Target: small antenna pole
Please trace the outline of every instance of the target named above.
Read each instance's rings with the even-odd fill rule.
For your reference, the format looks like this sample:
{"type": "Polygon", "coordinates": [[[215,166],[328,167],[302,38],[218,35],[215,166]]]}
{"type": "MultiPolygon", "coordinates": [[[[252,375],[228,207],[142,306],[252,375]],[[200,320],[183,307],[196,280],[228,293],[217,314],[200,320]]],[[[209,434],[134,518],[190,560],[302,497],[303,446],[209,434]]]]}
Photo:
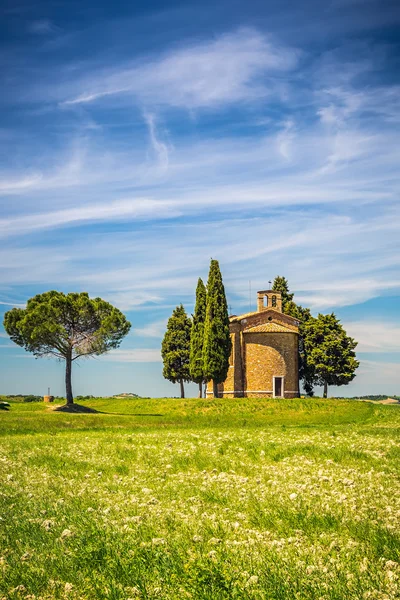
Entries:
{"type": "Polygon", "coordinates": [[[50,387],[48,387],[48,396],[50,396],[50,387]]]}
{"type": "Polygon", "coordinates": [[[251,280],[249,280],[249,312],[251,312],[251,280]]]}

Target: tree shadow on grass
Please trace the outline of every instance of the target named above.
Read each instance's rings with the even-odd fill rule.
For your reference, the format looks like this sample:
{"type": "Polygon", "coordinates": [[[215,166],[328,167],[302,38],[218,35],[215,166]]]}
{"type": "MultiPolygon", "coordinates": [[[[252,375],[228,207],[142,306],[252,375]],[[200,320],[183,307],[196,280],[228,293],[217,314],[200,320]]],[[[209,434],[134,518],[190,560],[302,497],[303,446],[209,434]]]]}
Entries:
{"type": "Polygon", "coordinates": [[[116,413],[112,412],[100,411],[90,407],[81,405],[75,403],[71,405],[64,405],[50,408],[52,411],[57,412],[69,413],[82,414],[100,414],[105,415],[126,416],[149,417],[163,417],[163,414],[153,413],[116,413]]]}
{"type": "Polygon", "coordinates": [[[69,405],[67,404],[59,406],[52,408],[52,411],[56,412],[71,413],[100,413],[97,410],[89,407],[77,404],[74,403],[69,405]]]}
{"type": "Polygon", "coordinates": [[[163,414],[151,413],[119,413],[100,411],[96,411],[97,413],[106,415],[125,416],[147,417],[161,417],[165,416],[163,414]]]}

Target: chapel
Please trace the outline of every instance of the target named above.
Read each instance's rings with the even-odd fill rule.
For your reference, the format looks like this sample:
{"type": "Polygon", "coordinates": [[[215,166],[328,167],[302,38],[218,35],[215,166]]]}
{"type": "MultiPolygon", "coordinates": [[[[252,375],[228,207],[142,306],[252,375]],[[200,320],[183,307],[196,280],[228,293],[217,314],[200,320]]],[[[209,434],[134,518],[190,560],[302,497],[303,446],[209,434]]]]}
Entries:
{"type": "MultiPolygon", "coordinates": [[[[299,322],[294,318],[282,312],[282,301],[281,294],[272,290],[257,291],[257,311],[230,317],[230,331],[232,343],[232,349],[228,374],[225,382],[218,386],[220,397],[274,397],[291,398],[299,396],[298,332],[299,322]]],[[[211,397],[213,393],[213,382],[210,381],[207,388],[207,396],[211,397]]]]}

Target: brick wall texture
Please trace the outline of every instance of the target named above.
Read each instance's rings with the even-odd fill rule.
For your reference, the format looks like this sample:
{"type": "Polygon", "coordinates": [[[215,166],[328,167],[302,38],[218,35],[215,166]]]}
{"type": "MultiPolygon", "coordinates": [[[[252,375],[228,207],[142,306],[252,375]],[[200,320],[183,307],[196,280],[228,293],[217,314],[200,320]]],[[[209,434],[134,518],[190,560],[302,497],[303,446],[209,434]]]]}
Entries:
{"type": "MultiPolygon", "coordinates": [[[[258,311],[230,318],[230,329],[232,340],[232,351],[228,376],[224,383],[219,385],[219,396],[224,397],[267,397],[282,396],[287,398],[299,396],[298,357],[298,322],[291,317],[281,312],[281,296],[275,292],[258,292],[258,311]],[[278,297],[274,302],[274,309],[270,297],[262,304],[260,297],[273,294],[278,297]],[[280,392],[278,380],[274,389],[274,378],[283,378],[281,382],[282,388],[280,392]]],[[[213,387],[210,381],[207,390],[207,397],[213,396],[213,387]]]]}

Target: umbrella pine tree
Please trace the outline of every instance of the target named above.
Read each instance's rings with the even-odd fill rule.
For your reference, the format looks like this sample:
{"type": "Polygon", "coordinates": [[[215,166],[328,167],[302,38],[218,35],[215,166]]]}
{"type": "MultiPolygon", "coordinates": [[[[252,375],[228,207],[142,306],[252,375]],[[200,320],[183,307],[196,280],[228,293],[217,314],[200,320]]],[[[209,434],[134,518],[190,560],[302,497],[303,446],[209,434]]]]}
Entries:
{"type": "Polygon", "coordinates": [[[37,357],[52,356],[65,361],[66,405],[73,405],[72,380],[71,376],[73,362],[84,357],[97,356],[118,347],[132,326],[120,310],[100,298],[91,299],[86,292],[65,294],[57,291],[49,291],[29,299],[25,309],[14,308],[6,313],[4,319],[4,328],[14,342],[37,357]]]}

